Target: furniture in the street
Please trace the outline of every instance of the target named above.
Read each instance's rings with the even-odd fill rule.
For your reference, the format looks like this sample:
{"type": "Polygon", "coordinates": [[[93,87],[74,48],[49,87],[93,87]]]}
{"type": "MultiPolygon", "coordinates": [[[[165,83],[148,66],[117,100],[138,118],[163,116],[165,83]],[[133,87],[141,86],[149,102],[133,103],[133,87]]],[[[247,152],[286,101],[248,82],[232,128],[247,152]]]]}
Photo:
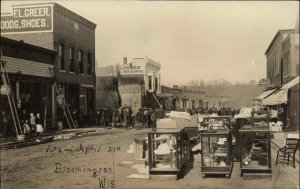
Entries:
{"type": "Polygon", "coordinates": [[[271,175],[272,171],[271,162],[271,147],[270,132],[268,128],[261,127],[254,127],[251,125],[245,125],[239,130],[240,154],[240,166],[241,176],[244,176],[244,174],[269,175],[271,175]]]}
{"type": "Polygon", "coordinates": [[[277,153],[276,161],[275,165],[277,165],[278,162],[289,165],[290,163],[295,169],[295,155],[298,148],[299,143],[299,139],[295,138],[286,138],[286,142],[284,147],[280,148],[277,153]]]}
{"type": "Polygon", "coordinates": [[[201,158],[201,172],[203,179],[208,175],[226,175],[226,178],[229,178],[232,170],[233,165],[232,156],[232,136],[230,130],[209,130],[200,132],[201,140],[201,151],[202,149],[201,158]]]}
{"type": "Polygon", "coordinates": [[[190,151],[187,134],[182,130],[176,131],[159,131],[161,130],[152,131],[148,133],[148,146],[149,170],[150,180],[152,176],[163,175],[175,176],[177,180],[178,175],[182,168],[184,163],[188,161],[190,156],[190,151]]]}
{"type": "Polygon", "coordinates": [[[231,129],[231,120],[229,116],[208,116],[203,118],[202,125],[204,129],[202,130],[206,130],[219,129],[217,130],[224,129],[231,129]]]}

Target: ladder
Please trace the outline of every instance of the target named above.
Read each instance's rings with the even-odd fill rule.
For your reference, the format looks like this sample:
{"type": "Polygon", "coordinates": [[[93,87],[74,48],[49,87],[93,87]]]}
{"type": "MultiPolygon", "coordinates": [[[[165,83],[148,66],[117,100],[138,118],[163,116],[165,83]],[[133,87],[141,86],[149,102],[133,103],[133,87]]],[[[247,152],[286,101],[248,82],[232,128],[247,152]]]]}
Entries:
{"type": "Polygon", "coordinates": [[[159,107],[162,107],[161,103],[159,102],[156,96],[151,90],[147,90],[148,92],[152,94],[152,95],[156,101],[158,103],[159,107]]]}
{"type": "Polygon", "coordinates": [[[54,83],[54,87],[56,92],[57,97],[60,97],[62,102],[61,106],[63,110],[64,116],[65,117],[67,122],[70,129],[75,128],[75,123],[72,116],[71,112],[67,103],[66,102],[62,88],[61,89],[58,85],[57,77],[56,79],[55,73],[53,68],[49,68],[49,70],[53,79],[54,83]]]}
{"type": "Polygon", "coordinates": [[[0,54],[1,58],[0,63],[1,79],[2,77],[3,84],[5,87],[6,93],[8,100],[14,125],[16,132],[17,135],[22,135],[24,134],[20,122],[16,105],[13,93],[11,87],[9,78],[8,74],[6,70],[6,62],[3,61],[3,57],[2,52],[0,49],[0,54]]]}

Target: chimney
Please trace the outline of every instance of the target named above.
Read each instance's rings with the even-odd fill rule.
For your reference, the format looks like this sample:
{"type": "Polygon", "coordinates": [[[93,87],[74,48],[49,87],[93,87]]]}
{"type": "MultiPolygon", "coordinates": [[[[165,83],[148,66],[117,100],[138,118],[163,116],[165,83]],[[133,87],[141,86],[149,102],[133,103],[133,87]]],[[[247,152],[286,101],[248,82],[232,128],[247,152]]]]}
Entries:
{"type": "Polygon", "coordinates": [[[126,66],[127,62],[127,57],[123,57],[123,62],[126,66]]]}

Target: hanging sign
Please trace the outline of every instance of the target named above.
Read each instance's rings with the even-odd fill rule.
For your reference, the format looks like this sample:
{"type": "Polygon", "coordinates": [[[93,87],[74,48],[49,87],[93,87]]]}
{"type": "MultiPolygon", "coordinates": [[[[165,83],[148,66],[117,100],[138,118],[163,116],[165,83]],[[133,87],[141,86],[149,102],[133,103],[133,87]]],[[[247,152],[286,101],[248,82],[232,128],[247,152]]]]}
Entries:
{"type": "Polygon", "coordinates": [[[52,5],[36,5],[32,6],[15,6],[13,9],[11,14],[6,14],[1,15],[1,33],[4,34],[25,33],[44,32],[52,32],[53,30],[53,9],[52,5]]]}

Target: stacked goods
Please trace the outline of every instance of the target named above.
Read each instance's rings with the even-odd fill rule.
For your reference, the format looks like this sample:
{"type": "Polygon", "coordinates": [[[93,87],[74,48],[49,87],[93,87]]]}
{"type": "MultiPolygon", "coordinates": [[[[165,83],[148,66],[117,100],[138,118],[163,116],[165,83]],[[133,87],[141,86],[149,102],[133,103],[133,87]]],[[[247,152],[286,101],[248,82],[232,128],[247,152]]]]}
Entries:
{"type": "Polygon", "coordinates": [[[277,123],[273,122],[269,122],[269,127],[271,131],[282,131],[282,129],[283,123],[280,121],[275,122],[277,123]]]}

